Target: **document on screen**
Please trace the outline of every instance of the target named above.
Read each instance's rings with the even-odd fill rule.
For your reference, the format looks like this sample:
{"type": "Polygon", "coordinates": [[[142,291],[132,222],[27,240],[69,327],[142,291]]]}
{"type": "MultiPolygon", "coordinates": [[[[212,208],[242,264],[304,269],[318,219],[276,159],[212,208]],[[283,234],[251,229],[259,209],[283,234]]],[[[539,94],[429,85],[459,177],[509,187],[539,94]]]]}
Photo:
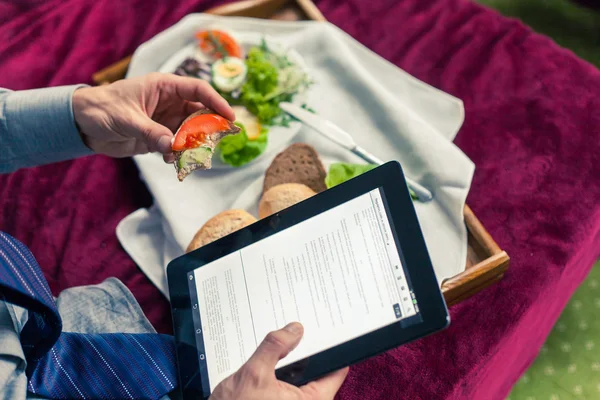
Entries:
{"type": "Polygon", "coordinates": [[[294,320],[304,325],[304,336],[297,348],[277,364],[279,368],[416,314],[418,310],[412,297],[389,221],[382,189],[376,189],[201,267],[190,273],[190,284],[197,302],[198,340],[202,340],[204,352],[199,358],[206,364],[211,390],[220,382],[239,368],[252,354],[268,332],[279,329],[294,320]]]}

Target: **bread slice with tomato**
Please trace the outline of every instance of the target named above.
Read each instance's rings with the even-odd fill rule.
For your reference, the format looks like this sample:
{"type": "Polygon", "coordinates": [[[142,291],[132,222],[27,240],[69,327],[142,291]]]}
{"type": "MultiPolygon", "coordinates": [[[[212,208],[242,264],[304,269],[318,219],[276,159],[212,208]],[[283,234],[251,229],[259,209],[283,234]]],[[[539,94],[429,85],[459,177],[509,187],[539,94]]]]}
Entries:
{"type": "Polygon", "coordinates": [[[239,133],[241,129],[230,121],[210,109],[203,109],[196,112],[185,119],[175,134],[172,145],[172,149],[175,157],[174,163],[179,181],[183,181],[190,173],[196,170],[210,169],[212,164],[212,157],[219,142],[226,136],[239,133]]]}

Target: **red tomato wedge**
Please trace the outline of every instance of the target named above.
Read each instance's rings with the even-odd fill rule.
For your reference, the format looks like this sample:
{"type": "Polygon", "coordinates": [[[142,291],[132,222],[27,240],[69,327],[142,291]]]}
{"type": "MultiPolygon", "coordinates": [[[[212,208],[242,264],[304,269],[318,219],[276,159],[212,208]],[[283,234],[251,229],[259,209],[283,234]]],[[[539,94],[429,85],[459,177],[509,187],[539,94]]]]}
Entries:
{"type": "Polygon", "coordinates": [[[172,148],[173,151],[184,151],[182,150],[197,148],[206,142],[207,136],[219,132],[230,130],[231,126],[229,121],[223,117],[217,114],[200,114],[184,122],[177,132],[175,136],[172,148]]]}
{"type": "Polygon", "coordinates": [[[219,59],[227,56],[232,57],[242,58],[242,49],[235,39],[225,32],[217,30],[198,31],[195,35],[199,43],[200,48],[204,53],[216,58],[219,59]]]}

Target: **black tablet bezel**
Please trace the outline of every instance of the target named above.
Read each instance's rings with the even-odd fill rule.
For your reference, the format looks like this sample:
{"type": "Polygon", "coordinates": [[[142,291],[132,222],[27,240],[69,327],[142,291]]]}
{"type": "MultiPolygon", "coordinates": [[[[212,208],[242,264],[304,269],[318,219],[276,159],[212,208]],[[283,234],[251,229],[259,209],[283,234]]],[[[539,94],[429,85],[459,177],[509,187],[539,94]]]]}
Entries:
{"type": "Polygon", "coordinates": [[[275,214],[176,259],[169,263],[167,272],[177,353],[180,391],[184,398],[209,398],[203,390],[199,370],[200,366],[193,322],[192,302],[187,277],[189,272],[233,252],[375,189],[382,188],[386,201],[396,245],[407,270],[423,322],[409,326],[400,326],[402,320],[277,370],[276,375],[280,379],[296,385],[300,385],[333,371],[438,331],[447,327],[450,321],[446,305],[437,281],[400,164],[392,161],[275,214]]]}

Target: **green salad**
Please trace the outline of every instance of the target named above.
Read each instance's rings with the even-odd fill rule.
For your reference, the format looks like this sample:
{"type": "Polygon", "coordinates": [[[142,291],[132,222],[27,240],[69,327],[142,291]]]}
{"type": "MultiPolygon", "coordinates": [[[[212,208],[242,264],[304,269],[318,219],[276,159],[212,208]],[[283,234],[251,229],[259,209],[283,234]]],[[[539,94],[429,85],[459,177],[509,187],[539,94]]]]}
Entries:
{"type": "Polygon", "coordinates": [[[253,160],[265,151],[268,143],[268,131],[270,126],[288,126],[292,118],[281,110],[279,103],[292,101],[294,96],[301,90],[307,87],[312,83],[306,74],[301,68],[290,61],[287,56],[271,51],[264,41],[261,45],[250,49],[245,60],[245,64],[247,69],[245,81],[241,87],[238,98],[233,98],[234,93],[221,93],[232,105],[240,105],[244,107],[257,118],[260,125],[260,134],[255,138],[249,138],[245,130],[245,126],[243,120],[237,124],[244,129],[241,133],[235,136],[226,138],[219,145],[220,157],[223,162],[235,167],[241,166],[253,160]]]}
{"type": "Polygon", "coordinates": [[[255,47],[250,50],[246,60],[246,64],[248,68],[247,79],[242,88],[241,95],[242,104],[258,117],[260,122],[269,125],[286,125],[288,120],[279,107],[279,103],[291,101],[296,93],[311,84],[306,74],[297,66],[289,61],[288,57],[270,51],[265,42],[259,47],[255,47]]]}
{"type": "Polygon", "coordinates": [[[233,36],[223,31],[210,30],[197,32],[199,50],[212,61],[207,62],[194,58],[188,58],[176,69],[175,74],[195,77],[208,81],[232,106],[236,115],[236,125],[243,127],[242,133],[227,137],[216,147],[223,162],[235,167],[241,166],[251,161],[264,152],[267,146],[270,126],[287,126],[294,119],[280,109],[279,103],[293,101],[295,95],[310,86],[312,82],[302,67],[293,62],[286,54],[272,50],[263,39],[259,45],[250,48],[246,53],[233,36]]]}
{"type": "Polygon", "coordinates": [[[262,154],[266,149],[268,140],[267,129],[262,127],[258,138],[253,140],[249,140],[244,126],[240,123],[236,123],[241,129],[241,133],[234,135],[225,137],[219,144],[220,158],[223,162],[235,167],[238,167],[243,165],[262,154]]]}
{"type": "MultiPolygon", "coordinates": [[[[330,167],[325,179],[325,183],[328,189],[345,182],[353,178],[371,170],[378,166],[374,164],[360,164],[338,163],[332,163],[330,167]]],[[[409,190],[412,200],[418,200],[417,196],[411,188],[409,190]]]]}

